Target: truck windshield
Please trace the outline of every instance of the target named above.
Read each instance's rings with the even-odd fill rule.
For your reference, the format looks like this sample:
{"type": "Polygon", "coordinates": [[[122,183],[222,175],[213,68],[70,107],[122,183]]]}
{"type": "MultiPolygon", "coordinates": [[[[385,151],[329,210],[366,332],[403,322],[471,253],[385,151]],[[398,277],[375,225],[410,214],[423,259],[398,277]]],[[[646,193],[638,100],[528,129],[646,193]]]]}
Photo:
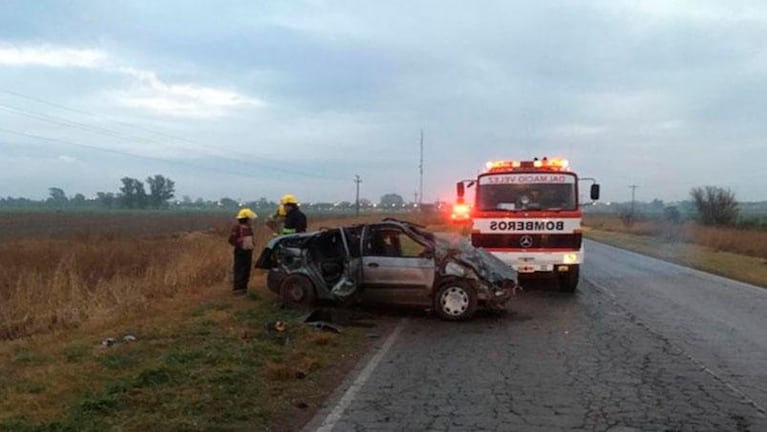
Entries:
{"type": "Polygon", "coordinates": [[[577,205],[574,175],[558,175],[556,181],[551,180],[554,176],[523,175],[515,174],[513,175],[498,175],[481,177],[476,193],[476,207],[480,210],[488,211],[493,210],[575,210],[577,205]],[[540,179],[546,182],[531,182],[540,179]]]}

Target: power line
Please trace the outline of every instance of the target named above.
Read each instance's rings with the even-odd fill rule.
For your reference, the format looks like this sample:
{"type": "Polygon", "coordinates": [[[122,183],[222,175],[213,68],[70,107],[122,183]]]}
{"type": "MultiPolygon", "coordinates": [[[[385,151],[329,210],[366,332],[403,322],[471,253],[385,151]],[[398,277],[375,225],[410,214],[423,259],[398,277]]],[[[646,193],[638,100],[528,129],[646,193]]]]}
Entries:
{"type": "Polygon", "coordinates": [[[57,103],[44,100],[39,98],[8,90],[0,90],[0,92],[53,107],[63,110],[98,118],[105,119],[132,128],[138,129],[164,137],[186,142],[195,143],[187,138],[176,136],[161,132],[138,125],[116,119],[113,117],[82,110],[76,109],[57,103]]]}
{"type": "MultiPolygon", "coordinates": [[[[191,162],[137,154],[115,149],[111,149],[92,145],[73,142],[56,138],[52,138],[4,128],[0,128],[0,132],[4,132],[13,135],[72,146],[108,153],[140,159],[146,160],[163,162],[176,165],[205,170],[253,178],[261,178],[243,171],[235,170],[225,170],[191,162]]],[[[281,172],[288,174],[338,181],[337,179],[297,170],[290,170],[278,167],[268,166],[263,169],[281,172]]],[[[245,161],[239,161],[235,160],[235,162],[242,163],[248,163],[245,161]]]]}
{"type": "MultiPolygon", "coordinates": [[[[62,126],[69,127],[96,133],[100,133],[126,140],[133,140],[169,147],[167,142],[140,136],[131,135],[109,129],[46,114],[33,111],[23,110],[10,106],[0,104],[6,111],[62,126]]],[[[118,120],[113,117],[76,109],[28,95],[8,90],[0,90],[0,92],[63,110],[113,122],[132,129],[137,129],[174,140],[187,143],[196,146],[197,150],[205,152],[212,152],[223,159],[227,157],[219,156],[221,152],[208,146],[187,138],[171,135],[138,125],[118,120]]],[[[235,153],[229,152],[243,158],[252,158],[275,164],[284,163],[283,161],[275,160],[267,157],[239,152],[235,153]]]]}
{"type": "MultiPolygon", "coordinates": [[[[99,134],[132,142],[139,142],[155,144],[160,146],[169,147],[167,142],[140,136],[131,135],[110,129],[76,121],[43,113],[21,109],[0,103],[0,110],[56,125],[99,134]]],[[[221,160],[239,164],[246,163],[243,159],[258,159],[271,165],[265,169],[296,175],[342,181],[340,177],[330,177],[302,171],[283,168],[276,168],[285,162],[258,156],[240,154],[242,159],[236,159],[220,155],[219,151],[214,151],[215,157],[221,160]]],[[[0,92],[26,99],[68,111],[87,115],[98,118],[109,118],[97,114],[71,108],[62,105],[12,91],[6,90],[0,90],[0,92]]],[[[64,140],[55,140],[61,143],[128,156],[143,157],[134,153],[115,151],[101,147],[69,142],[64,140]]],[[[200,150],[210,153],[210,148],[186,139],[172,136],[140,127],[136,127],[156,134],[166,136],[173,139],[180,140],[193,144],[200,150]]],[[[40,136],[20,133],[24,136],[50,141],[50,138],[40,136]]],[[[170,163],[175,161],[167,159],[155,158],[151,160],[159,160],[170,163]]],[[[130,123],[114,120],[119,123],[134,127],[130,123]]],[[[4,128],[7,133],[18,133],[4,128]]]]}

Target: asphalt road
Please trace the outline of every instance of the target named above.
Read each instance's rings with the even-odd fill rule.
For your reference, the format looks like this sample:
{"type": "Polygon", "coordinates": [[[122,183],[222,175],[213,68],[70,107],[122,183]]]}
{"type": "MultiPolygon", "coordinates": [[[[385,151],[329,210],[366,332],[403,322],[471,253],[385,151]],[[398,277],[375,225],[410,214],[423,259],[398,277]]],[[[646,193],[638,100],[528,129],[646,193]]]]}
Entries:
{"type": "Polygon", "coordinates": [[[506,314],[480,316],[470,322],[450,323],[420,315],[408,316],[343,396],[332,401],[307,428],[328,431],[612,431],[767,431],[767,291],[589,241],[579,292],[574,296],[547,290],[545,285],[525,292],[513,299],[506,314]]]}

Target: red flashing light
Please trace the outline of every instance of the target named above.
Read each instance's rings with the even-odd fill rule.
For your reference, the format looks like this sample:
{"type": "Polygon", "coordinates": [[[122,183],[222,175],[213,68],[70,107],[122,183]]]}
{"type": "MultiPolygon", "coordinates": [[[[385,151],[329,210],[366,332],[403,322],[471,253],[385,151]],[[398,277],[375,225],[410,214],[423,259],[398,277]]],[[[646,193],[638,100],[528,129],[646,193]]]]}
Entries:
{"type": "Polygon", "coordinates": [[[544,159],[529,161],[521,161],[505,160],[487,162],[486,166],[488,172],[511,171],[522,169],[536,169],[554,171],[568,171],[569,164],[568,160],[561,158],[544,159]]]}
{"type": "Polygon", "coordinates": [[[469,205],[462,203],[458,203],[453,206],[453,210],[451,216],[451,220],[454,222],[465,222],[470,221],[471,217],[471,209],[469,205]]]}

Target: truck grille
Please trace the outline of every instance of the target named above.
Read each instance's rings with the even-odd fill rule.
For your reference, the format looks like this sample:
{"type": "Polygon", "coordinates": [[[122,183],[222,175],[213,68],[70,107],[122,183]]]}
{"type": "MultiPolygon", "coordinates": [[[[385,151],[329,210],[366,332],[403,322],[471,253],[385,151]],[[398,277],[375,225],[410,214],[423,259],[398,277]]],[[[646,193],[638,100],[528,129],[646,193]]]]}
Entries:
{"type": "Polygon", "coordinates": [[[517,234],[483,234],[475,233],[471,235],[472,243],[475,247],[491,248],[500,248],[521,249],[522,237],[529,236],[532,240],[532,245],[525,249],[549,248],[556,249],[570,249],[575,250],[580,249],[582,241],[582,234],[517,234]]]}

